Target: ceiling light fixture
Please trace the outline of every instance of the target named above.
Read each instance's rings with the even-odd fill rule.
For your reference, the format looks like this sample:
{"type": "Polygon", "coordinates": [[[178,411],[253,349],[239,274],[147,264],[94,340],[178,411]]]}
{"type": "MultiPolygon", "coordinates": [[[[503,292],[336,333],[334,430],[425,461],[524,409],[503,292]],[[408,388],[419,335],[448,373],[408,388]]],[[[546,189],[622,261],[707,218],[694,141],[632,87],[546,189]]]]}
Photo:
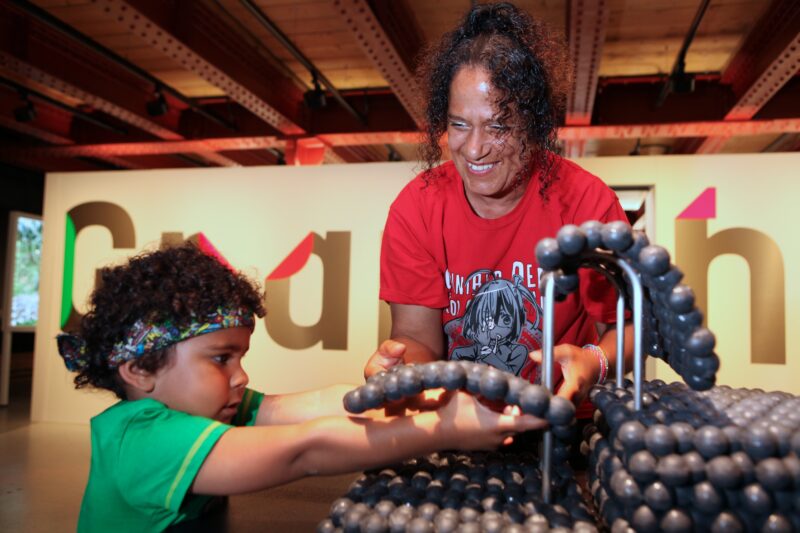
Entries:
{"type": "Polygon", "coordinates": [[[323,109],[327,104],[325,92],[322,89],[319,82],[316,71],[312,71],[312,77],[313,89],[309,90],[304,93],[304,99],[307,106],[313,110],[323,109]]]}
{"type": "Polygon", "coordinates": [[[14,116],[16,120],[23,123],[33,121],[37,116],[37,112],[33,102],[29,98],[27,92],[21,92],[20,95],[24,104],[14,110],[14,116]]]}
{"type": "Polygon", "coordinates": [[[169,106],[160,87],[156,87],[152,100],[148,101],[146,105],[147,113],[151,116],[155,117],[165,115],[169,110],[169,106]]]}

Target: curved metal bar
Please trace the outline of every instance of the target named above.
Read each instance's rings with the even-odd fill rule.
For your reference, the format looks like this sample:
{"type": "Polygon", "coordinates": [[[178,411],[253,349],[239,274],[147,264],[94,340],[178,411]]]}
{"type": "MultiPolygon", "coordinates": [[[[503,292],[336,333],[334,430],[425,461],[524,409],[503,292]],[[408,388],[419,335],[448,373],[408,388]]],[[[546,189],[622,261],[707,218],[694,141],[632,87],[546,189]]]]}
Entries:
{"type": "MultiPolygon", "coordinates": [[[[544,384],[552,395],[554,389],[553,376],[554,354],[554,327],[555,317],[554,313],[555,293],[555,278],[551,272],[543,278],[543,294],[544,298],[543,313],[543,354],[542,365],[544,372],[544,384]]],[[[553,438],[552,431],[548,429],[544,432],[541,457],[542,491],[543,498],[546,503],[551,503],[551,481],[553,438]]]]}
{"type": "Polygon", "coordinates": [[[641,410],[642,400],[643,364],[642,337],[642,318],[643,296],[642,282],[635,269],[624,260],[620,258],[614,257],[614,262],[623,269],[633,290],[633,311],[634,333],[634,407],[636,411],[641,410]]]}
{"type": "Polygon", "coordinates": [[[616,378],[615,383],[617,388],[622,388],[623,386],[625,369],[624,358],[625,338],[624,340],[625,320],[624,314],[625,310],[625,298],[622,293],[618,293],[616,316],[617,320],[616,325],[616,355],[615,359],[616,371],[616,378]]]}

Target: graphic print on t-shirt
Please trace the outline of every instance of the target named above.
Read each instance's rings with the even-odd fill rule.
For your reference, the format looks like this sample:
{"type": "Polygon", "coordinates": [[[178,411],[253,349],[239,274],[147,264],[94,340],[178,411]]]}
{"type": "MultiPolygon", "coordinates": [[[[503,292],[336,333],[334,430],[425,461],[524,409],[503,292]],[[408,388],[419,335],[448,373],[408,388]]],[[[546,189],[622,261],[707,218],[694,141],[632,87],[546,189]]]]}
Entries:
{"type": "Polygon", "coordinates": [[[497,278],[492,270],[481,269],[472,273],[467,277],[467,285],[477,277],[486,279],[467,303],[464,314],[446,323],[444,329],[449,345],[449,359],[469,361],[488,364],[515,375],[527,377],[533,369],[533,364],[528,357],[529,351],[540,348],[542,337],[542,310],[532,292],[523,284],[521,276],[515,275],[512,280],[497,278]]]}

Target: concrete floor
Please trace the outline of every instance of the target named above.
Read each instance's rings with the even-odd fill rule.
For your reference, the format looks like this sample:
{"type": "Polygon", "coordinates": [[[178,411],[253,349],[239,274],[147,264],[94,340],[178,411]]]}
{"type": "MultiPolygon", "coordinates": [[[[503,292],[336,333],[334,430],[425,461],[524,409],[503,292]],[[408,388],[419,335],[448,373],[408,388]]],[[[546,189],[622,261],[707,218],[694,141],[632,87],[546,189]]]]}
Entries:
{"type": "MultiPolygon", "coordinates": [[[[0,532],[51,533],[75,531],[81,501],[90,463],[90,439],[88,426],[84,425],[30,422],[30,376],[13,372],[9,407],[0,407],[0,532]]],[[[197,531],[260,532],[314,532],[317,524],[328,515],[330,504],[344,493],[356,474],[306,479],[277,488],[247,495],[231,497],[227,509],[213,523],[197,524],[197,531]]]]}

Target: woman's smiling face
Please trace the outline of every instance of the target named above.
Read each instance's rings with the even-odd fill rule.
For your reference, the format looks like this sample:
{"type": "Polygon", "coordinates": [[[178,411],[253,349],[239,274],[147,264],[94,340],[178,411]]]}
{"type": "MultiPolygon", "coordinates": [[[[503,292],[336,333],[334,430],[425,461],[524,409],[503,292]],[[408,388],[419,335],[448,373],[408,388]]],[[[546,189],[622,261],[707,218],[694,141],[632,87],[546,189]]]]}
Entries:
{"type": "Polygon", "coordinates": [[[521,143],[514,137],[512,125],[499,122],[496,106],[497,94],[491,82],[489,73],[482,67],[464,66],[454,75],[450,88],[448,112],[448,144],[453,161],[463,181],[467,199],[476,213],[485,218],[496,218],[511,210],[523,196],[525,188],[517,186],[522,164],[520,159],[521,143]]]}

